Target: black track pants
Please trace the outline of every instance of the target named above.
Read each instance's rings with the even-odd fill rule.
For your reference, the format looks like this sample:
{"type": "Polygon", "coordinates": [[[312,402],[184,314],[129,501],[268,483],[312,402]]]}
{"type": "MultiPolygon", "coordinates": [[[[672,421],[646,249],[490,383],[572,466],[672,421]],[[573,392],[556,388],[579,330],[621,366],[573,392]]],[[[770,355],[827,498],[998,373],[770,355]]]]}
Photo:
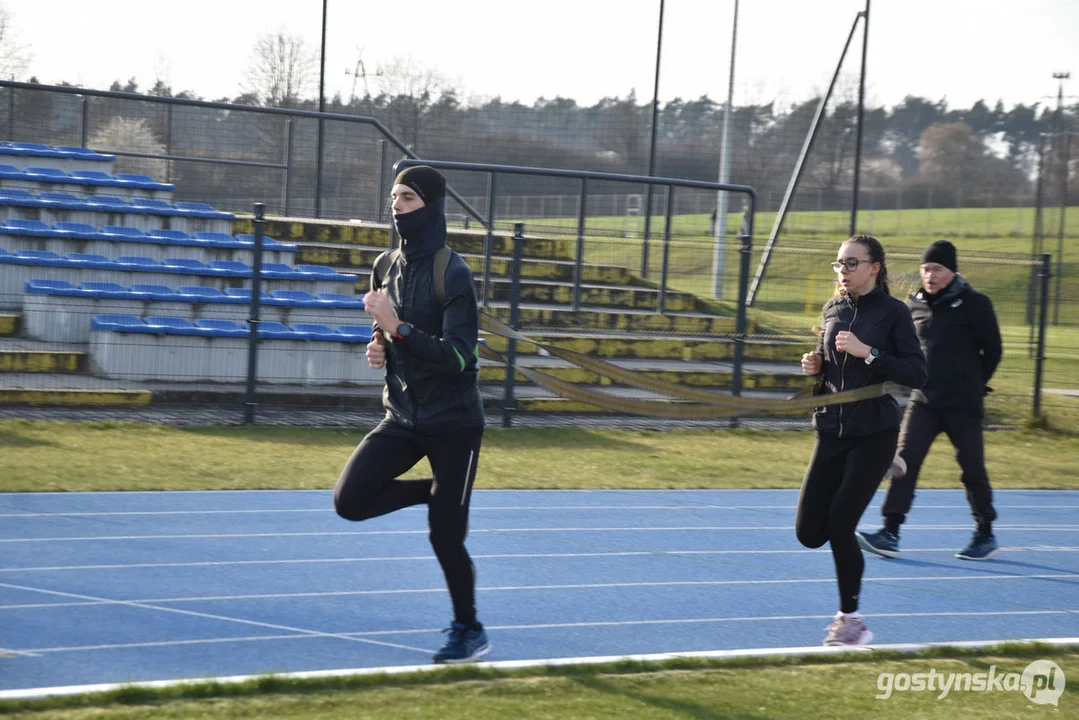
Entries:
{"type": "Polygon", "coordinates": [[[899,453],[907,465],[906,475],[892,479],[882,507],[882,515],[901,524],[912,507],[917,481],[921,468],[933,442],[940,433],[945,433],[954,447],[972,516],[976,524],[990,523],[997,518],[992,502],[992,491],[985,464],[982,419],[970,413],[953,409],[935,409],[923,403],[910,403],[906,408],[899,438],[899,453]]]}
{"type": "Polygon", "coordinates": [[[367,435],[354,451],[339,477],[334,492],[335,509],[341,517],[357,522],[423,503],[427,503],[430,542],[444,573],[454,609],[454,620],[471,625],[476,621],[474,568],[465,546],[470,500],[484,427],[468,427],[431,434],[418,433],[386,418],[367,435]],[[426,456],[434,473],[431,479],[395,480],[426,456]]]}

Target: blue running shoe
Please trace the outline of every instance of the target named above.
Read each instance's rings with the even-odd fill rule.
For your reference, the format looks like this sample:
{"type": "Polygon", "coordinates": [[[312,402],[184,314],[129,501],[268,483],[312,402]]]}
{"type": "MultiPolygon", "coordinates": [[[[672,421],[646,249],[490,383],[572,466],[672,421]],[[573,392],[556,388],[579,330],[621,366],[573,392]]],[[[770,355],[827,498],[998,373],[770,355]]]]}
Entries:
{"type": "Polygon", "coordinates": [[[873,533],[856,532],[856,539],[860,546],[865,550],[887,558],[899,558],[899,536],[883,528],[873,533]]]}
{"type": "Polygon", "coordinates": [[[449,635],[445,644],[433,657],[434,664],[455,664],[475,662],[490,652],[491,646],[487,638],[484,628],[480,625],[473,627],[454,621],[451,626],[443,631],[449,635]]]}
{"type": "Polygon", "coordinates": [[[967,547],[956,553],[955,557],[967,560],[987,560],[996,555],[999,549],[996,539],[993,535],[975,531],[970,542],[967,547]]]}

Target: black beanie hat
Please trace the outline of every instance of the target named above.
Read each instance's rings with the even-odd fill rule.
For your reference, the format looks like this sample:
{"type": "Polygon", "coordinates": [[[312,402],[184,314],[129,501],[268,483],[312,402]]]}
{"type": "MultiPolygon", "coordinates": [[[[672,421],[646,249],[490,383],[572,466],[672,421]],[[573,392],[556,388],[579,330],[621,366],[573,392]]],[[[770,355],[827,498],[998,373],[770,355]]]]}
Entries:
{"type": "Polygon", "coordinates": [[[425,165],[410,166],[399,173],[393,185],[402,184],[414,189],[426,205],[445,197],[445,189],[446,185],[445,178],[435,169],[425,165]]]}
{"type": "Polygon", "coordinates": [[[955,247],[950,241],[942,240],[933,243],[926,249],[922,257],[922,263],[937,263],[947,268],[953,272],[957,272],[957,252],[955,247]]]}

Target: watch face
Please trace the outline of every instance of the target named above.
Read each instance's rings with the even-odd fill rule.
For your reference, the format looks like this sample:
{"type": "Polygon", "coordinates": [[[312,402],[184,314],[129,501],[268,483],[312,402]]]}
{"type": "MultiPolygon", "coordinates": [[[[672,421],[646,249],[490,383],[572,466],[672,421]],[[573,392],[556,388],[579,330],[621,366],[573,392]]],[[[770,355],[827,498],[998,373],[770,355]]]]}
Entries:
{"type": "Polygon", "coordinates": [[[870,354],[874,357],[875,357],[879,356],[880,352],[879,348],[874,347],[870,349],[870,354]]]}
{"type": "Polygon", "coordinates": [[[404,338],[409,336],[410,332],[410,326],[406,323],[401,323],[397,329],[397,334],[404,338]]]}

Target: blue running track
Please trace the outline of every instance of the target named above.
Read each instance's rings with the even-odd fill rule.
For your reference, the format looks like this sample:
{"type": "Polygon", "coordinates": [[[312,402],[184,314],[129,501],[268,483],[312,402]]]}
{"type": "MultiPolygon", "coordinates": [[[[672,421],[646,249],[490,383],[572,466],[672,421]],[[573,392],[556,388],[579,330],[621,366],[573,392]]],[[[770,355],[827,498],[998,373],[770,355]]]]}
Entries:
{"type": "MultiPolygon", "coordinates": [[[[450,604],[441,573],[427,542],[425,509],[414,508],[363,523],[349,523],[334,515],[330,491],[0,494],[0,691],[266,673],[405,666],[428,663],[450,619],[450,604]]],[[[837,593],[830,551],[803,549],[793,535],[796,491],[479,491],[474,494],[469,546],[478,570],[478,607],[494,647],[488,660],[530,660],[819,645],[836,607],[837,593]]],[[[1079,637],[1079,491],[998,491],[995,530],[1003,551],[990,562],[959,561],[953,554],[969,540],[973,525],[960,490],[923,490],[901,538],[902,557],[894,561],[867,555],[861,609],[878,642],[887,644],[1079,637]]],[[[880,494],[863,519],[863,529],[877,528],[880,494]]]]}

